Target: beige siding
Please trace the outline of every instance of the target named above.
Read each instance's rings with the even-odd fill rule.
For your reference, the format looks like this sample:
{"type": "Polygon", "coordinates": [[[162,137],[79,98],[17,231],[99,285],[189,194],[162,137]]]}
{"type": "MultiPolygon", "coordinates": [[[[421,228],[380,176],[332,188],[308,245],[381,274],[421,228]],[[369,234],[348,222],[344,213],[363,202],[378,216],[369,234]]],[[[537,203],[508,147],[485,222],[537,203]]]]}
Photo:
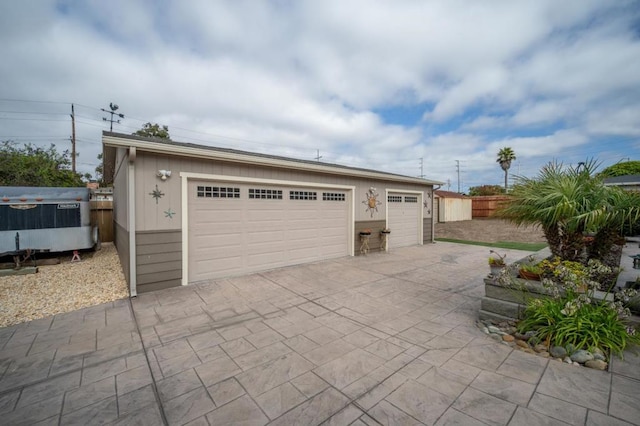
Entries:
{"type": "MultiPolygon", "coordinates": [[[[139,152],[136,161],[136,173],[137,215],[136,230],[175,229],[181,222],[181,184],[180,171],[220,175],[252,177],[259,179],[267,179],[355,186],[355,221],[376,220],[384,220],[386,211],[385,187],[402,190],[424,191],[423,199],[427,200],[432,187],[414,184],[390,183],[380,180],[372,180],[300,171],[213,161],[208,161],[183,157],[173,157],[139,152]],[[378,199],[381,203],[372,217],[363,201],[367,200],[367,193],[370,187],[374,187],[379,195],[378,199]],[[155,176],[159,169],[171,170],[173,175],[164,182],[155,176]],[[156,183],[163,196],[157,201],[149,194],[155,189],[156,183]],[[165,213],[170,208],[174,213],[173,218],[168,217],[165,213]]],[[[430,217],[430,207],[425,207],[423,211],[424,217],[430,217]]]]}
{"type": "Polygon", "coordinates": [[[181,285],[182,270],[181,231],[176,229],[164,231],[144,231],[136,233],[136,245],[137,293],[149,291],[181,285]]]}

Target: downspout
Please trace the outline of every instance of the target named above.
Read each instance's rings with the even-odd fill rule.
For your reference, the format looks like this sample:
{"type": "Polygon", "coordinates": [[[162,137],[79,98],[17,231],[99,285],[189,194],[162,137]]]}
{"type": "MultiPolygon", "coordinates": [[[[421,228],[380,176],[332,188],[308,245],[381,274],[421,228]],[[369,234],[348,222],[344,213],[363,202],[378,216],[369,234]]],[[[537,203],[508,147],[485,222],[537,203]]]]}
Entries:
{"type": "Polygon", "coordinates": [[[128,209],[127,209],[129,228],[129,273],[130,295],[132,298],[137,296],[137,260],[136,251],[136,208],[135,185],[135,171],[136,149],[135,147],[129,147],[128,176],[128,209]]]}
{"type": "Polygon", "coordinates": [[[431,242],[435,244],[435,227],[436,219],[435,217],[436,213],[434,208],[435,204],[435,191],[441,188],[443,186],[438,184],[436,189],[433,185],[431,190],[432,210],[432,225],[431,223],[432,229],[432,233],[431,242]]]}

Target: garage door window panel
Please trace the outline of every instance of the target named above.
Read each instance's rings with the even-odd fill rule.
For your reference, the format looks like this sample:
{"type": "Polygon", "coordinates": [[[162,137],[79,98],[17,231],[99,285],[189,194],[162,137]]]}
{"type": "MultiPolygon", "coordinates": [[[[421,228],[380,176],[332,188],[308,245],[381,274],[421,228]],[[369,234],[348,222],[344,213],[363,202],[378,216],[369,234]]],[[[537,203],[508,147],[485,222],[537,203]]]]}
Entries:
{"type": "Polygon", "coordinates": [[[332,193],[324,192],[323,195],[323,201],[337,201],[342,202],[346,201],[346,194],[344,193],[332,193]]]}
{"type": "Polygon", "coordinates": [[[290,191],[290,200],[317,200],[317,192],[313,191],[290,191]]]}
{"type": "Polygon", "coordinates": [[[240,188],[234,187],[203,186],[197,186],[197,198],[240,198],[240,188]]]}
{"type": "Polygon", "coordinates": [[[259,188],[249,188],[248,193],[248,198],[251,199],[276,200],[283,200],[283,191],[281,190],[259,188]]]}

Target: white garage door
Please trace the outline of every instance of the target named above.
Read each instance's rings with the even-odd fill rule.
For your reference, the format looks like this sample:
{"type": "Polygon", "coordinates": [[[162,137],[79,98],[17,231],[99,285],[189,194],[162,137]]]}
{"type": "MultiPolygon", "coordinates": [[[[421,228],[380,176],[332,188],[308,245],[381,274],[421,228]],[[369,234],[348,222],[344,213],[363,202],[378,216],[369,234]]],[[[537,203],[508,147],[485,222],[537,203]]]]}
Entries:
{"type": "Polygon", "coordinates": [[[302,188],[256,184],[242,184],[190,181],[188,185],[189,197],[188,217],[189,225],[188,246],[189,282],[254,272],[279,267],[344,256],[349,254],[349,219],[350,191],[318,188],[302,188]]]}
{"type": "Polygon", "coordinates": [[[391,230],[391,235],[389,239],[389,248],[401,247],[419,244],[421,240],[420,229],[419,225],[421,208],[420,201],[417,194],[394,193],[390,192],[387,197],[388,217],[389,227],[391,230]]]}

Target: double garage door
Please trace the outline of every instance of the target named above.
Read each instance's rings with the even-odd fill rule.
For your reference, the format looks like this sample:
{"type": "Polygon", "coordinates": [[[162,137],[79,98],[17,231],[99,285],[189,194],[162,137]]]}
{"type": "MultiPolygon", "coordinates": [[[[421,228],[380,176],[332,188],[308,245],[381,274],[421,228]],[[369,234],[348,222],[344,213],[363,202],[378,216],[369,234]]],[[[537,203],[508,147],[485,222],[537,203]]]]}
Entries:
{"type": "Polygon", "coordinates": [[[334,189],[251,184],[221,183],[202,181],[190,181],[188,185],[188,247],[189,282],[241,274],[308,262],[345,256],[349,253],[351,191],[334,189]]]}

